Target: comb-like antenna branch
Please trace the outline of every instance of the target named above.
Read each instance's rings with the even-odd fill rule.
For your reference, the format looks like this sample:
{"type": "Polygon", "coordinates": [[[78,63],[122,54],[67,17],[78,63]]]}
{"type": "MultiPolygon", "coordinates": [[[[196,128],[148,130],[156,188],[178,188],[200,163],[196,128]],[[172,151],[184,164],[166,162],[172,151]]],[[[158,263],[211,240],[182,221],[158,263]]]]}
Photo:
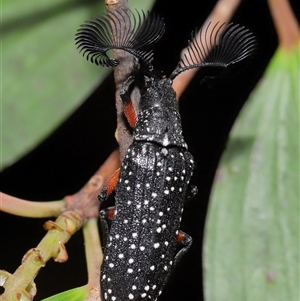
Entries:
{"type": "Polygon", "coordinates": [[[112,13],[110,12],[85,22],[77,31],[75,40],[77,46],[86,58],[97,65],[112,67],[116,66],[119,62],[118,60],[111,58],[107,55],[107,51],[111,49],[120,49],[126,51],[138,58],[147,65],[150,66],[153,59],[153,52],[150,47],[161,38],[165,30],[165,26],[162,18],[152,14],[141,12],[136,11],[136,13],[116,10],[116,11],[112,13]],[[126,28],[122,26],[125,17],[130,20],[130,27],[126,28]],[[112,32],[117,33],[112,36],[112,32]]]}
{"type": "Polygon", "coordinates": [[[191,33],[191,39],[187,48],[187,53],[179,62],[177,67],[170,76],[172,80],[179,74],[189,69],[195,68],[203,66],[221,67],[225,68],[246,58],[252,54],[255,49],[256,43],[254,35],[247,29],[238,25],[234,25],[231,23],[223,30],[224,24],[217,23],[211,28],[211,24],[210,22],[206,28],[201,28],[200,31],[199,38],[197,39],[196,31],[191,33]]]}

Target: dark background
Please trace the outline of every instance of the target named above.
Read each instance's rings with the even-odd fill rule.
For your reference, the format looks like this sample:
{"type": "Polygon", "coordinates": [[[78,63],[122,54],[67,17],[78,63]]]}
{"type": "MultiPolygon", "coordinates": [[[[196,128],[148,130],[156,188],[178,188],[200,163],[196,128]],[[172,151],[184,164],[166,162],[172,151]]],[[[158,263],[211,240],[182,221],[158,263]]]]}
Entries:
{"type": "MultiPolygon", "coordinates": [[[[202,273],[202,245],[204,224],[210,192],[216,168],[227,141],[228,135],[234,121],[251,91],[262,75],[277,46],[277,37],[266,0],[247,0],[242,2],[232,21],[244,25],[253,31],[257,39],[258,47],[255,56],[247,66],[241,64],[238,73],[233,72],[221,80],[215,80],[211,86],[200,84],[201,78],[196,76],[183,95],[180,102],[184,133],[190,151],[195,158],[197,165],[192,182],[198,186],[199,192],[197,196],[186,204],[181,228],[193,237],[193,246],[180,262],[158,301],[203,300],[202,273]]],[[[116,123],[114,101],[114,82],[111,74],[60,127],[34,150],[1,173],[1,191],[14,196],[30,200],[57,200],[76,192],[83,186],[117,145],[114,138],[116,123]]],[[[166,20],[166,33],[155,49],[155,63],[165,74],[170,74],[177,64],[181,49],[185,47],[191,31],[196,27],[200,27],[215,5],[216,1],[206,1],[192,0],[184,2],[177,0],[158,0],[153,9],[166,20]]],[[[87,280],[82,232],[78,231],[67,244],[69,259],[64,265],[56,263],[52,260],[41,270],[36,279],[38,293],[35,300],[39,300],[56,293],[85,284],[87,280]]],[[[0,267],[12,273],[19,265],[22,257],[28,249],[36,246],[45,234],[42,226],[46,219],[33,219],[16,217],[0,212],[1,225],[0,230],[0,267]]],[[[295,12],[299,13],[299,8],[296,0],[291,2],[295,12]]]]}

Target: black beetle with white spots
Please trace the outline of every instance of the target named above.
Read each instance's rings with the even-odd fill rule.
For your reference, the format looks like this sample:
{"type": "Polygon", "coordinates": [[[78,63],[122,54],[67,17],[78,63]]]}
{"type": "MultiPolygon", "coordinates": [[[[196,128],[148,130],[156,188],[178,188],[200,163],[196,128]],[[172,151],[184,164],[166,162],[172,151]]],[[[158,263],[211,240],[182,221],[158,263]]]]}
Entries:
{"type": "MultiPolygon", "coordinates": [[[[194,39],[196,35],[192,34],[193,41],[189,42],[187,50],[189,55],[182,59],[169,77],[158,77],[152,67],[153,54],[151,46],[160,39],[164,32],[164,20],[152,14],[126,12],[121,10],[98,17],[84,23],[76,34],[76,44],[88,59],[100,66],[117,66],[119,61],[108,56],[107,51],[111,49],[122,49],[132,54],[135,58],[134,71],[123,84],[120,95],[127,110],[128,121],[133,127],[133,142],[129,148],[122,163],[116,188],[114,214],[106,243],[101,273],[101,290],[103,299],[112,301],[141,300],[157,300],[172,270],[182,255],[187,252],[192,242],[191,237],[179,230],[185,200],[196,193],[196,187],[189,184],[195,164],[182,135],[182,125],[175,93],[172,87],[172,80],[180,73],[192,68],[201,67],[222,70],[250,56],[255,48],[255,37],[246,29],[238,25],[215,24],[208,35],[208,27],[200,29],[204,34],[204,38],[194,39]],[[140,88],[141,96],[137,115],[134,121],[130,120],[130,92],[133,85],[140,88]],[[131,28],[124,28],[121,22],[125,18],[131,19],[131,28]],[[207,47],[213,47],[209,53],[207,47]],[[111,32],[117,33],[111,37],[111,32]]],[[[105,188],[100,194],[100,201],[105,200],[108,196],[105,188]]],[[[105,216],[105,211],[100,215],[105,216]]]]}

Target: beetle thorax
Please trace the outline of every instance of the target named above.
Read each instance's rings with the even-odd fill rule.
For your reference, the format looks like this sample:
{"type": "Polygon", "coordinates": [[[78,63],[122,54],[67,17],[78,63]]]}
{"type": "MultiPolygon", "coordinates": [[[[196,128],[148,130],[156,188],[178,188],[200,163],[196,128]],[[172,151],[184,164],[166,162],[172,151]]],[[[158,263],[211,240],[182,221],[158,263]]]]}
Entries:
{"type": "Polygon", "coordinates": [[[155,142],[164,146],[176,146],[186,148],[186,144],[183,138],[182,133],[181,119],[179,114],[177,101],[175,92],[172,87],[172,81],[167,78],[159,79],[151,78],[146,84],[147,90],[142,96],[140,102],[140,111],[138,115],[136,127],[134,133],[134,139],[137,140],[150,141],[155,142]]]}

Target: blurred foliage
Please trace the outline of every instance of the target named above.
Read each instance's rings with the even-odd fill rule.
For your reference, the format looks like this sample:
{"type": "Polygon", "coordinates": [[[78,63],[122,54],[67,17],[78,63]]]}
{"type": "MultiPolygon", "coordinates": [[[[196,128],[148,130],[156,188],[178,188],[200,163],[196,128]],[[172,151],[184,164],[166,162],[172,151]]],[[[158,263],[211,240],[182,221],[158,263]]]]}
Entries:
{"type": "Polygon", "coordinates": [[[232,132],[227,149],[224,154],[217,172],[209,209],[207,222],[204,255],[204,269],[206,300],[239,301],[263,300],[267,301],[298,300],[299,296],[299,107],[299,46],[291,53],[279,48],[272,59],[262,81],[254,91],[237,120],[232,132]]]}
{"type": "MultiPolygon", "coordinates": [[[[84,21],[105,11],[105,2],[98,0],[83,1],[79,0],[42,0],[38,1],[4,0],[2,4],[2,121],[1,138],[2,145],[1,152],[1,169],[11,164],[32,149],[52,132],[91,92],[108,73],[109,68],[101,68],[86,61],[75,47],[74,38],[76,31],[84,21]]],[[[153,0],[146,1],[130,0],[130,6],[139,9],[149,10],[153,0]]]]}
{"type": "Polygon", "coordinates": [[[69,300],[76,301],[80,301],[84,300],[88,297],[89,293],[87,287],[83,286],[84,287],[80,287],[69,290],[50,297],[42,300],[43,301],[62,301],[69,300]]]}

